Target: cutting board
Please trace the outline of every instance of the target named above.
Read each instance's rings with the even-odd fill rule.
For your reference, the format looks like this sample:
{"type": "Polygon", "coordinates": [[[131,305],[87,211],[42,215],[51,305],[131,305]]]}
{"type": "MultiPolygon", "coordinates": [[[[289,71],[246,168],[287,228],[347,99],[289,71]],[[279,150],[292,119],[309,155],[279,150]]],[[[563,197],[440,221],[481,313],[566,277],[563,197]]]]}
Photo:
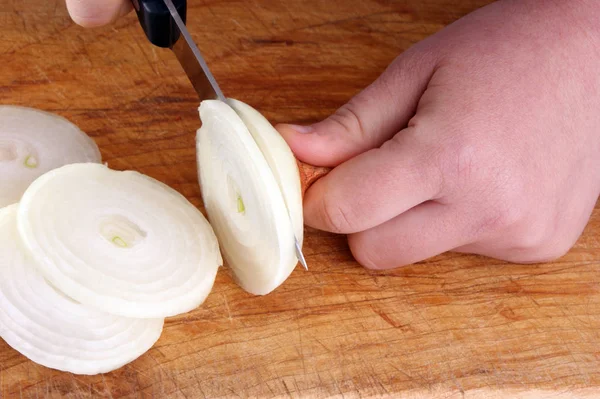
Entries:
{"type": "MultiPolygon", "coordinates": [[[[446,254],[421,263],[388,272],[365,271],[353,260],[344,237],[307,229],[305,250],[311,271],[296,270],[280,289],[265,297],[250,296],[234,284],[226,268],[221,271],[207,301],[194,312],[167,320],[163,335],[151,351],[113,374],[85,377],[54,371],[30,362],[0,340],[0,398],[87,397],[129,398],[330,397],[422,397],[445,398],[568,397],[595,393],[600,381],[600,210],[598,205],[588,226],[575,247],[562,259],[549,264],[516,265],[478,256],[446,254]]],[[[85,30],[70,22],[62,0],[0,0],[0,103],[39,107],[68,117],[96,140],[107,163],[115,169],[135,169],[167,183],[203,210],[196,176],[194,138],[199,124],[197,98],[172,55],[148,44],[133,14],[106,28],[85,30]]],[[[378,76],[391,61],[405,49],[489,0],[403,0],[257,0],[249,1],[209,0],[190,2],[189,26],[227,96],[246,101],[275,122],[307,123],[325,117],[378,76]]]]}

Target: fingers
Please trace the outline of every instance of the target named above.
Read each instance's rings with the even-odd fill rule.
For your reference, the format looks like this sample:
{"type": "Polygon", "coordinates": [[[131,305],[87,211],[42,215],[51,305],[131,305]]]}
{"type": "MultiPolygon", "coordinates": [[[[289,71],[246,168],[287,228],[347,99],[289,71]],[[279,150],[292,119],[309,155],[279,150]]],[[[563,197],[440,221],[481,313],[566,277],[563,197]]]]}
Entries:
{"type": "Polygon", "coordinates": [[[468,218],[448,205],[432,202],[427,202],[375,228],[348,236],[349,244],[354,257],[362,266],[372,269],[391,269],[419,262],[446,252],[465,244],[472,238],[468,229],[468,218]]]}
{"type": "Polygon", "coordinates": [[[407,125],[408,121],[414,113],[419,99],[426,87],[434,68],[435,60],[431,52],[419,47],[414,47],[399,56],[377,80],[327,119],[308,127],[299,127],[291,125],[279,125],[278,129],[284,137],[296,155],[301,161],[317,166],[334,167],[351,158],[367,150],[378,147],[407,125]]]}
{"type": "Polygon", "coordinates": [[[343,234],[349,234],[373,228],[426,201],[436,198],[441,191],[442,180],[436,159],[429,146],[421,145],[419,136],[414,128],[407,128],[382,146],[359,155],[335,168],[327,175],[316,181],[306,193],[304,200],[305,223],[311,227],[326,231],[343,234]]]}
{"type": "Polygon", "coordinates": [[[74,22],[81,26],[91,28],[106,25],[114,21],[118,18],[128,13],[132,8],[131,1],[127,0],[66,0],[67,9],[74,22]]]}

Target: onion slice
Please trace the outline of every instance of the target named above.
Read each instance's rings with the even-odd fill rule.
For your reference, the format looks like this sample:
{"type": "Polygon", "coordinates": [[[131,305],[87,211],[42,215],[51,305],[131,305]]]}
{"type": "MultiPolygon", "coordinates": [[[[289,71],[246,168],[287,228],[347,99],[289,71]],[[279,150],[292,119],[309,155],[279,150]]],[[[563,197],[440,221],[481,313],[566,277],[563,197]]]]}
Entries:
{"type": "Polygon", "coordinates": [[[35,179],[48,171],[67,164],[88,162],[101,163],[101,155],[95,142],[75,125],[64,118],[55,114],[31,108],[4,105],[0,107],[0,208],[18,202],[26,189],[35,179]]]}
{"type": "Polygon", "coordinates": [[[216,236],[204,215],[182,195],[163,183],[135,171],[117,171],[100,164],[87,163],[67,165],[49,172],[34,181],[24,194],[18,211],[18,229],[25,245],[32,254],[42,273],[53,285],[70,297],[82,303],[112,314],[128,317],[145,318],[169,317],[190,311],[202,304],[210,292],[222,261],[216,236]]]}
{"type": "Polygon", "coordinates": [[[277,141],[273,146],[273,135],[264,126],[265,121],[239,103],[233,103],[237,110],[241,110],[246,123],[229,104],[215,100],[206,100],[201,103],[199,109],[202,126],[197,133],[197,152],[198,172],[204,204],[209,218],[221,245],[223,256],[233,273],[236,282],[247,292],[257,295],[265,295],[273,291],[287,279],[298,263],[295,252],[294,237],[295,229],[300,238],[301,214],[297,211],[301,193],[295,188],[299,182],[287,182],[287,180],[299,180],[298,170],[290,166],[288,154],[277,141]],[[284,186],[290,208],[296,211],[291,219],[280,183],[284,186]],[[269,148],[272,152],[265,157],[260,147],[269,148]],[[271,169],[270,163],[277,169],[281,183],[271,169]],[[250,126],[261,143],[257,144],[248,126],[250,126]]]}
{"type": "Polygon", "coordinates": [[[111,315],[74,301],[56,289],[40,274],[32,260],[20,244],[17,231],[17,205],[12,205],[0,210],[0,295],[0,336],[13,348],[31,360],[46,367],[77,374],[95,374],[113,371],[134,360],[150,349],[160,337],[163,327],[164,319],[141,319],[127,318],[111,315]]]}
{"type": "Polygon", "coordinates": [[[245,124],[269,165],[271,171],[276,179],[287,206],[292,222],[296,237],[301,245],[303,241],[304,226],[301,181],[297,160],[287,143],[279,133],[265,117],[249,105],[234,99],[228,99],[228,103],[236,112],[245,124]]]}

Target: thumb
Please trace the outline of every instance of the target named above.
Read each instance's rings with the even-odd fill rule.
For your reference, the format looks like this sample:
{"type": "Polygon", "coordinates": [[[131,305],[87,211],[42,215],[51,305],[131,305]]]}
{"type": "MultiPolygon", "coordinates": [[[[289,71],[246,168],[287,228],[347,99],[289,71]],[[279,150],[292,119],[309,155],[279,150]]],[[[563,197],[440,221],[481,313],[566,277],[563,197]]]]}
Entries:
{"type": "Polygon", "coordinates": [[[74,22],[81,26],[88,28],[101,26],[109,24],[118,18],[126,14],[133,8],[130,0],[66,0],[66,5],[69,13],[74,22]]]}
{"type": "Polygon", "coordinates": [[[432,52],[428,50],[423,42],[398,56],[379,78],[328,118],[311,126],[301,126],[286,124],[277,125],[278,129],[299,160],[317,166],[334,167],[368,150],[379,147],[406,126],[409,120],[415,112],[419,99],[425,90],[435,68],[436,59],[432,52]]]}

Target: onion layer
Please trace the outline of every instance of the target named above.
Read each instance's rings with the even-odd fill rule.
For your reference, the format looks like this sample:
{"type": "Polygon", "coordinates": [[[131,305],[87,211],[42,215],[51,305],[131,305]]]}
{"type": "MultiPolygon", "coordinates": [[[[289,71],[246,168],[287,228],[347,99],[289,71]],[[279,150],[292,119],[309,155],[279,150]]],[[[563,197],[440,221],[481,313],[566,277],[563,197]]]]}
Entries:
{"type": "Polygon", "coordinates": [[[276,179],[287,206],[292,222],[296,237],[301,245],[303,241],[304,226],[301,182],[297,160],[287,143],[279,133],[265,117],[249,105],[234,99],[228,99],[228,103],[240,117],[248,129],[263,155],[276,179]]]}
{"type": "Polygon", "coordinates": [[[219,239],[224,257],[233,272],[236,282],[247,292],[257,295],[267,295],[286,280],[298,263],[295,253],[294,234],[302,224],[301,217],[297,210],[301,195],[300,190],[295,188],[296,182],[289,183],[291,188],[287,189],[288,179],[299,179],[297,168],[293,170],[285,152],[278,143],[273,144],[272,132],[265,130],[265,121],[239,103],[233,103],[243,116],[247,123],[226,103],[214,100],[202,101],[199,109],[202,126],[197,133],[197,152],[198,172],[204,204],[210,221],[219,239]],[[293,225],[289,215],[285,197],[267,159],[273,164],[289,198],[288,204],[295,212],[292,217],[293,225]],[[251,126],[257,138],[262,141],[260,147],[247,127],[251,126]],[[261,151],[261,147],[273,151],[266,157],[261,151]]]}
{"type": "Polygon", "coordinates": [[[140,318],[163,318],[187,312],[199,306],[209,294],[222,261],[216,237],[211,227],[200,211],[183,196],[163,183],[136,172],[112,170],[103,165],[87,163],[67,165],[47,173],[34,181],[24,194],[18,210],[18,229],[26,247],[31,253],[42,273],[53,285],[73,299],[111,314],[140,318]]]}
{"type": "Polygon", "coordinates": [[[164,319],[134,319],[111,315],[74,301],[56,289],[40,274],[32,260],[20,244],[16,227],[17,205],[12,205],[0,210],[0,298],[0,336],[13,348],[31,360],[46,367],[78,374],[95,374],[113,371],[134,360],[151,348],[161,336],[164,319]]]}
{"type": "Polygon", "coordinates": [[[0,106],[0,168],[2,172],[0,176],[0,208],[18,202],[26,189],[35,179],[48,171],[67,164],[88,162],[101,163],[101,156],[96,143],[76,126],[64,118],[54,114],[35,109],[15,106],[0,106]]]}

